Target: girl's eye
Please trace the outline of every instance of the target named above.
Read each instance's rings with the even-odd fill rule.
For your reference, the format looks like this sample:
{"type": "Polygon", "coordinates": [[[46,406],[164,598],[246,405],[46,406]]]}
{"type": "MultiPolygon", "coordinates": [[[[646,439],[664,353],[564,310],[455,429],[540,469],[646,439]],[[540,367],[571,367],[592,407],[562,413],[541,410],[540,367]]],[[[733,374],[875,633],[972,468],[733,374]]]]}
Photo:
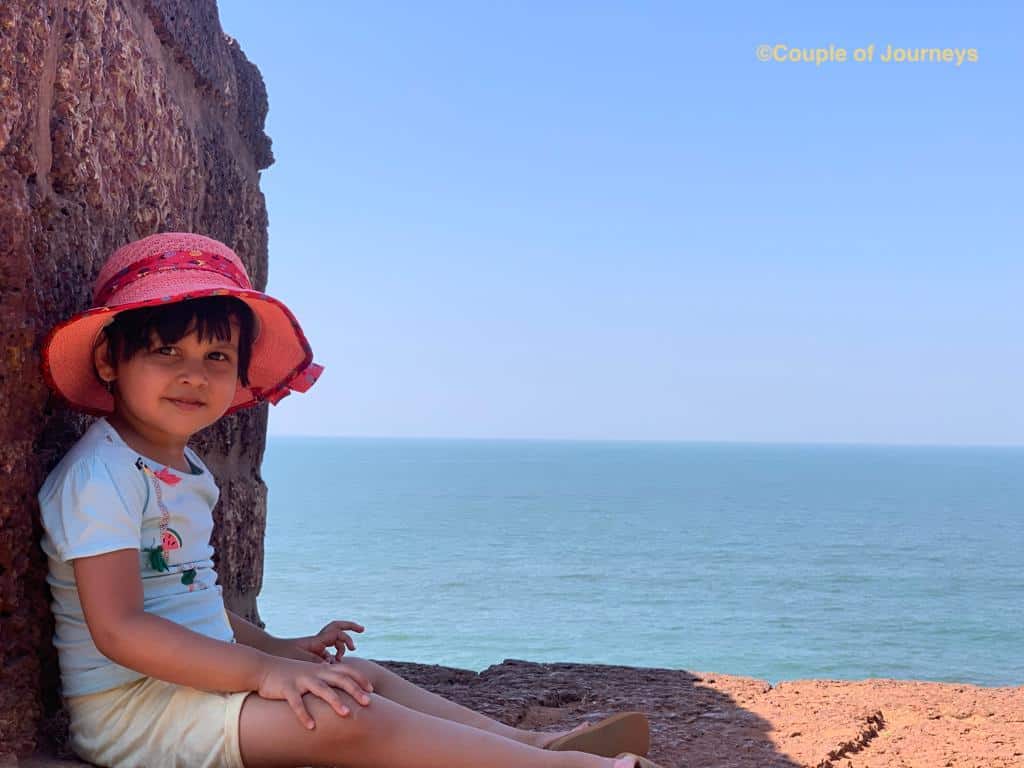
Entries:
{"type": "Polygon", "coordinates": [[[221,352],[213,352],[210,353],[214,360],[221,361],[229,361],[230,358],[225,353],[221,352]]]}
{"type": "Polygon", "coordinates": [[[155,348],[154,351],[157,354],[170,356],[176,354],[175,348],[171,346],[163,346],[155,348]]]}

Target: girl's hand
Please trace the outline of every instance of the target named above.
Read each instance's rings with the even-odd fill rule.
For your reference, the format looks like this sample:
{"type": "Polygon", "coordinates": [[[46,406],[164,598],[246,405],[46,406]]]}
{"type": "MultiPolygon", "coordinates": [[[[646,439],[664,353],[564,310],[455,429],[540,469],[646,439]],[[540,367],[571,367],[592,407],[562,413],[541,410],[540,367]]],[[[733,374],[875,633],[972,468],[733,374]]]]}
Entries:
{"type": "Polygon", "coordinates": [[[345,630],[351,630],[362,633],[365,628],[356,622],[336,620],[329,623],[315,635],[304,637],[294,638],[288,641],[294,645],[302,654],[310,654],[321,660],[333,663],[337,662],[344,655],[346,647],[350,650],[354,651],[356,647],[354,642],[345,630]],[[331,654],[327,649],[333,647],[337,653],[331,654]]]}
{"type": "Polygon", "coordinates": [[[303,701],[303,693],[311,693],[326,701],[339,716],[344,717],[350,715],[350,710],[343,702],[336,689],[344,690],[363,706],[369,705],[371,699],[367,694],[373,690],[372,685],[366,677],[350,665],[340,660],[335,665],[329,665],[272,657],[265,670],[257,690],[259,696],[267,699],[287,701],[302,725],[308,729],[315,728],[315,723],[303,701]]]}

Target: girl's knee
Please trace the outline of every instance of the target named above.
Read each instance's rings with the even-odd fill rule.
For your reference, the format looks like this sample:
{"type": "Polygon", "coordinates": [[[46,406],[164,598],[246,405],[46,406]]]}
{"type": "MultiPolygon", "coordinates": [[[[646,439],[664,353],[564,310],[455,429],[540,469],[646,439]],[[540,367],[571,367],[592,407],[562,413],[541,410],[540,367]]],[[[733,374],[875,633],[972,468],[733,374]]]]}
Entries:
{"type": "Polygon", "coordinates": [[[352,657],[346,656],[339,659],[343,664],[350,665],[368,678],[372,685],[376,688],[383,674],[388,673],[385,668],[370,660],[358,657],[352,657]]]}
{"type": "Polygon", "coordinates": [[[342,717],[322,698],[311,693],[304,693],[301,700],[317,725],[315,730],[330,733],[337,742],[355,741],[367,737],[373,732],[379,732],[382,726],[380,708],[381,696],[370,692],[370,705],[362,705],[345,691],[335,688],[334,691],[349,714],[342,717]]]}
{"type": "Polygon", "coordinates": [[[366,735],[367,719],[358,711],[364,709],[360,703],[346,693],[335,688],[335,692],[342,706],[349,712],[343,717],[324,699],[312,693],[305,693],[301,696],[303,704],[316,725],[312,732],[320,736],[329,736],[334,741],[342,742],[356,739],[366,735]]]}

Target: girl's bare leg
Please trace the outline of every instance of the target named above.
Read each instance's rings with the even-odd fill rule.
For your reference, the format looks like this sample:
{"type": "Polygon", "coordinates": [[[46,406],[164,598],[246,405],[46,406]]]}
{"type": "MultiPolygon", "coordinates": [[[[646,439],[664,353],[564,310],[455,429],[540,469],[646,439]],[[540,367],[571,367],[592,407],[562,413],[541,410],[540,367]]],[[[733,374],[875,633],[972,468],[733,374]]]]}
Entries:
{"type": "Polygon", "coordinates": [[[369,660],[358,657],[346,656],[343,663],[353,666],[367,676],[372,684],[375,692],[410,709],[487,731],[533,746],[542,747],[568,731],[542,732],[519,729],[502,723],[419,687],[384,667],[369,660]]]}
{"type": "Polygon", "coordinates": [[[311,694],[303,695],[303,701],[317,725],[312,731],[303,727],[286,701],[263,699],[253,693],[246,698],[240,715],[239,735],[242,756],[245,768],[293,768],[300,765],[335,766],[342,768],[477,768],[618,768],[615,760],[578,752],[554,752],[537,748],[488,731],[414,710],[374,692],[369,695],[371,703],[364,707],[343,691],[335,689],[350,713],[342,718],[323,700],[311,694]]]}

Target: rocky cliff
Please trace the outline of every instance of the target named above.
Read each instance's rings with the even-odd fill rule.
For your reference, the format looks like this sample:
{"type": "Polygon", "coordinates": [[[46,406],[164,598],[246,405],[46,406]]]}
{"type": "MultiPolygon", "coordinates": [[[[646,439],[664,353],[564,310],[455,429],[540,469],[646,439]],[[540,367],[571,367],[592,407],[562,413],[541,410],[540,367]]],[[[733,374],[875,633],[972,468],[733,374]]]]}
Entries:
{"type": "MultiPolygon", "coordinates": [[[[87,424],[52,401],[39,375],[38,346],[53,323],[89,305],[91,284],[104,258],[121,243],[162,230],[190,230],[208,234],[232,245],[243,258],[257,288],[265,286],[267,270],[267,216],[258,173],[272,162],[270,142],[263,130],[267,101],[262,78],[234,41],[222,34],[214,0],[3,0],[0,9],[0,445],[0,754],[24,753],[61,738],[56,667],[35,492],[46,473],[87,424]]],[[[262,578],[265,488],[259,475],[267,414],[264,407],[227,419],[196,442],[221,483],[223,500],[215,514],[218,569],[229,607],[253,619],[262,578]]]]}

